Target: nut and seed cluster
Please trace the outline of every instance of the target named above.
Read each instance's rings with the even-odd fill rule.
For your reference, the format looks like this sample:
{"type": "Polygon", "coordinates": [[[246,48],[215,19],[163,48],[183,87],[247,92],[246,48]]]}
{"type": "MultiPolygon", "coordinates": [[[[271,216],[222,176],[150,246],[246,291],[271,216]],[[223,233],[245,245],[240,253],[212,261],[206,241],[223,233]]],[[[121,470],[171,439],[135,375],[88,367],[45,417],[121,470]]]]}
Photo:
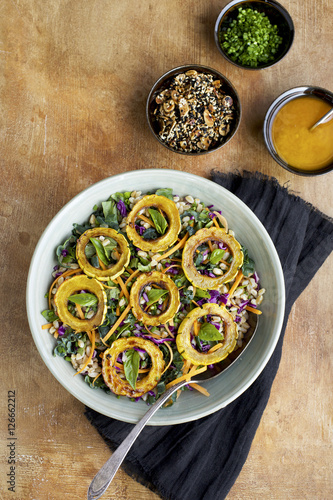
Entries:
{"type": "Polygon", "coordinates": [[[158,122],[160,139],[168,146],[177,151],[192,153],[209,150],[221,142],[230,132],[232,122],[235,118],[235,110],[232,97],[227,95],[223,90],[222,82],[209,73],[199,73],[195,70],[190,70],[185,73],[178,74],[173,78],[165,89],[159,93],[155,99],[157,106],[154,112],[154,119],[158,122]]]}

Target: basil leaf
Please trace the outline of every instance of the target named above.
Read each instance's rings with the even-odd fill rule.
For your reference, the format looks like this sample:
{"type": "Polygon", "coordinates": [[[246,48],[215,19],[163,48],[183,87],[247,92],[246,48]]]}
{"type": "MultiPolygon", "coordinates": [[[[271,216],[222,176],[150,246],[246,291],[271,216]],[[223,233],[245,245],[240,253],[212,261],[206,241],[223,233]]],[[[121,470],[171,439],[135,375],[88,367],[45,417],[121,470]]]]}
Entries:
{"type": "Polygon", "coordinates": [[[118,224],[118,213],[116,203],[112,200],[108,200],[110,201],[102,202],[102,206],[105,222],[107,225],[115,229],[118,229],[119,225],[118,224]]]}
{"type": "Polygon", "coordinates": [[[78,293],[80,294],[75,294],[68,297],[68,300],[76,304],[78,304],[85,307],[92,306],[96,305],[98,302],[98,300],[96,296],[92,294],[88,293],[78,293]]]}
{"type": "Polygon", "coordinates": [[[164,234],[166,229],[168,226],[167,222],[165,218],[158,210],[152,209],[148,209],[150,215],[154,223],[156,229],[158,233],[163,234],[164,234]]]}
{"type": "Polygon", "coordinates": [[[141,264],[141,262],[138,262],[137,268],[142,272],[150,272],[151,270],[151,264],[149,263],[146,265],[141,264]]]}
{"type": "Polygon", "coordinates": [[[112,252],[117,246],[117,241],[111,238],[108,238],[109,242],[107,245],[103,246],[104,251],[108,260],[110,261],[112,252]]]}
{"type": "Polygon", "coordinates": [[[96,238],[90,238],[91,243],[94,245],[98,257],[107,267],[109,263],[109,261],[107,257],[103,246],[100,240],[96,238]]]}
{"type": "Polygon", "coordinates": [[[248,250],[243,246],[241,247],[244,255],[244,258],[242,268],[243,275],[247,277],[248,276],[251,274],[253,274],[255,270],[255,264],[254,260],[249,257],[248,254],[248,250]]]}
{"type": "Polygon", "coordinates": [[[85,254],[87,258],[87,259],[91,259],[92,256],[96,254],[96,251],[94,245],[91,243],[87,243],[86,247],[85,248],[85,254]]]}
{"type": "Polygon", "coordinates": [[[204,323],[203,323],[199,331],[198,335],[201,340],[211,341],[214,340],[222,340],[224,337],[218,330],[215,326],[210,323],[206,322],[204,323]]]}
{"type": "Polygon", "coordinates": [[[159,301],[160,298],[169,293],[168,290],[162,289],[152,289],[147,293],[148,297],[148,303],[146,304],[147,306],[148,307],[155,303],[159,301]]]}
{"type": "Polygon", "coordinates": [[[210,298],[210,293],[206,290],[202,290],[198,288],[197,287],[195,296],[202,298],[210,298]]]}
{"type": "Polygon", "coordinates": [[[47,321],[52,322],[59,319],[57,315],[55,314],[54,310],[47,310],[49,309],[42,311],[42,315],[47,321]]]}
{"type": "Polygon", "coordinates": [[[159,196],[163,196],[171,200],[173,200],[173,190],[170,188],[161,188],[163,189],[159,189],[154,193],[159,196]]]}
{"type": "Polygon", "coordinates": [[[140,356],[138,352],[133,349],[131,349],[126,351],[126,359],[124,362],[124,370],[125,376],[127,380],[133,389],[135,390],[138,373],[140,360],[140,356]]]}
{"type": "Polygon", "coordinates": [[[214,249],[210,256],[210,263],[215,264],[216,264],[222,259],[225,252],[225,250],[221,249],[214,249]]]}

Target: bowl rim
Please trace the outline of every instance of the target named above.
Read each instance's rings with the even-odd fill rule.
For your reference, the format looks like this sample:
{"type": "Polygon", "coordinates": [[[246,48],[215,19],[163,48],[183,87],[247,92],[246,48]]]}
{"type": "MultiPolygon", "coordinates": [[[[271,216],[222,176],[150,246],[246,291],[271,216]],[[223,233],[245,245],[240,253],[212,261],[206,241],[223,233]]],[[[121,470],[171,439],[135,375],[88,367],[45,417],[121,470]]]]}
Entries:
{"type": "Polygon", "coordinates": [[[242,107],[238,92],[235,87],[227,77],[220,72],[220,71],[205,65],[193,63],[194,64],[186,64],[175,67],[162,74],[154,83],[148,95],[146,103],[146,117],[150,130],[159,143],[161,144],[170,151],[186,156],[201,156],[215,152],[227,144],[235,135],[239,128],[242,116],[242,107]],[[225,83],[229,86],[236,97],[237,101],[237,118],[238,122],[234,130],[223,143],[211,149],[195,152],[185,152],[176,150],[169,146],[163,141],[160,138],[153,128],[151,121],[151,116],[150,107],[153,101],[153,97],[160,85],[173,76],[192,69],[198,70],[204,73],[209,73],[217,75],[225,83]]]}
{"type": "Polygon", "coordinates": [[[217,48],[220,53],[227,61],[241,69],[254,71],[267,69],[279,63],[289,52],[293,44],[295,33],[295,27],[292,18],[286,8],[281,4],[275,0],[232,0],[224,6],[217,19],[215,24],[214,33],[214,37],[217,48]],[[268,5],[277,9],[282,16],[286,19],[287,24],[292,26],[292,29],[290,29],[291,38],[287,49],[283,55],[276,60],[259,67],[254,67],[244,66],[232,60],[224,51],[221,46],[219,42],[219,38],[220,26],[222,20],[227,14],[230,10],[235,8],[239,5],[246,3],[255,3],[253,2],[261,3],[264,5],[268,5]]]}
{"type": "Polygon", "coordinates": [[[320,98],[323,94],[330,98],[332,106],[333,104],[333,92],[330,91],[322,87],[310,85],[305,85],[301,86],[293,87],[285,91],[275,98],[273,102],[270,105],[265,115],[263,126],[263,134],[266,147],[273,159],[286,170],[294,174],[306,177],[314,177],[330,173],[333,169],[333,163],[319,170],[313,170],[305,171],[299,170],[286,163],[278,154],[274,146],[271,134],[272,124],[277,113],[286,103],[303,96],[311,95],[320,98]]]}
{"type": "MultiPolygon", "coordinates": [[[[193,183],[198,186],[198,191],[202,190],[203,184],[209,193],[214,190],[216,196],[223,196],[231,206],[235,205],[239,206],[243,214],[247,215],[249,223],[254,225],[260,234],[261,242],[265,244],[270,257],[270,261],[274,263],[274,275],[276,279],[278,294],[273,333],[259,363],[252,365],[251,361],[247,361],[246,375],[240,384],[228,388],[228,392],[223,401],[212,400],[199,412],[186,412],[185,416],[175,416],[171,410],[166,409],[161,417],[156,413],[148,425],[172,425],[192,421],[210,414],[228,405],[242,394],[258,377],[267,364],[274,350],[279,339],[284,319],[285,307],[285,289],[283,272],[279,257],[272,241],[263,225],[247,205],[232,193],[218,184],[206,178],[178,170],[166,169],[139,169],[111,176],[91,185],[79,193],[66,203],[47,225],[38,242],[32,257],[28,275],[26,293],[26,305],[29,324],[35,344],[45,364],[61,385],[79,401],[98,412],[105,415],[125,422],[136,423],[147,411],[146,405],[138,406],[131,402],[131,412],[124,417],[124,407],[113,406],[113,401],[107,400],[111,403],[107,408],[103,404],[103,398],[99,397],[83,380],[77,379],[77,384],[85,390],[77,392],[73,383],[73,374],[65,378],[58,370],[52,353],[43,343],[41,325],[43,323],[39,301],[43,298],[36,294],[36,273],[45,253],[45,248],[49,249],[48,237],[58,225],[62,218],[73,212],[75,205],[79,205],[81,214],[82,206],[94,199],[96,203],[105,192],[115,192],[114,186],[118,183],[128,187],[126,183],[134,173],[134,179],[139,180],[144,177],[146,183],[161,186],[160,182],[169,182],[175,186],[182,186],[193,183]]],[[[246,348],[244,357],[240,357],[226,373],[232,378],[232,373],[238,369],[243,369],[248,350],[246,348]]],[[[59,357],[58,363],[64,363],[59,357]]],[[[221,380],[224,378],[222,373],[221,380]]]]}

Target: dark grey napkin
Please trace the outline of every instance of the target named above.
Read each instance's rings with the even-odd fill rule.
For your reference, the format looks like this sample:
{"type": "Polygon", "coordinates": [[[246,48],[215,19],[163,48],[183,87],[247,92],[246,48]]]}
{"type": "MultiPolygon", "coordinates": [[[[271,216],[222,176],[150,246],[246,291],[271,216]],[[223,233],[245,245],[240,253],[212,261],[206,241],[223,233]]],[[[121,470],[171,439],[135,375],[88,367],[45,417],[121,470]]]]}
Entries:
{"type": "MultiPolygon", "coordinates": [[[[248,205],[266,227],[277,249],[283,268],[286,286],[286,310],[283,328],[278,344],[268,364],[259,377],[246,392],[225,408],[211,415],[190,423],[163,427],[146,427],[129,453],[123,466],[127,473],[154,491],[166,500],[222,500],[228,493],[236,479],[247,457],[254,436],[269,397],[272,384],[280,362],[284,334],[291,307],[333,249],[333,221],[319,212],[313,207],[278,184],[277,180],[258,173],[226,174],[214,171],[211,179],[233,193],[248,205]]],[[[113,450],[120,444],[133,426],[104,416],[86,407],[86,416],[113,450]]]]}

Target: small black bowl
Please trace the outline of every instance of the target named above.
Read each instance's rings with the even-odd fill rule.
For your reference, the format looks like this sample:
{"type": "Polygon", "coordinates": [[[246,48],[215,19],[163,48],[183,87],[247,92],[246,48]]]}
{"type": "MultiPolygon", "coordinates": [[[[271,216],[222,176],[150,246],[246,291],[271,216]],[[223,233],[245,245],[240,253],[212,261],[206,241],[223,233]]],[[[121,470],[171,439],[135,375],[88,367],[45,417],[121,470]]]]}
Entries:
{"type": "Polygon", "coordinates": [[[170,150],[180,154],[196,156],[206,154],[217,150],[229,142],[236,132],[239,126],[241,118],[241,104],[236,90],[229,80],[223,75],[214,69],[204,66],[196,64],[190,64],[177,67],[167,72],[159,78],[153,86],[147,98],[146,111],[147,120],[151,131],[156,139],[164,146],[170,150]],[[158,120],[156,120],[155,112],[158,106],[155,101],[156,97],[164,90],[168,88],[169,84],[174,77],[180,74],[188,72],[193,69],[199,73],[209,74],[213,75],[214,79],[221,81],[223,91],[233,99],[234,113],[234,118],[230,125],[230,129],[227,135],[223,137],[217,142],[211,145],[208,150],[204,150],[189,152],[180,150],[172,147],[163,141],[159,135],[160,127],[158,120]]]}
{"type": "Polygon", "coordinates": [[[284,7],[274,0],[233,0],[225,6],[219,15],[215,25],[215,30],[214,34],[216,45],[220,53],[231,63],[241,68],[253,70],[264,69],[272,66],[281,61],[291,48],[294,37],[294,25],[291,17],[284,7]],[[282,42],[279,47],[275,56],[274,60],[260,64],[256,67],[246,66],[234,61],[224,50],[221,45],[224,39],[224,34],[230,25],[231,22],[237,18],[239,7],[246,8],[250,8],[266,15],[270,21],[272,25],[277,25],[278,29],[278,33],[282,38],[282,42]]]}
{"type": "Polygon", "coordinates": [[[263,126],[263,133],[266,146],[270,154],[277,163],[290,172],[304,176],[315,176],[327,173],[333,170],[333,164],[328,165],[318,170],[304,170],[298,169],[288,164],[280,157],[275,148],[272,138],[272,126],[275,118],[279,110],[288,102],[299,97],[310,96],[318,98],[333,106],[333,93],[320,87],[308,86],[302,86],[289,89],[276,98],[270,106],[266,114],[263,126]]]}

